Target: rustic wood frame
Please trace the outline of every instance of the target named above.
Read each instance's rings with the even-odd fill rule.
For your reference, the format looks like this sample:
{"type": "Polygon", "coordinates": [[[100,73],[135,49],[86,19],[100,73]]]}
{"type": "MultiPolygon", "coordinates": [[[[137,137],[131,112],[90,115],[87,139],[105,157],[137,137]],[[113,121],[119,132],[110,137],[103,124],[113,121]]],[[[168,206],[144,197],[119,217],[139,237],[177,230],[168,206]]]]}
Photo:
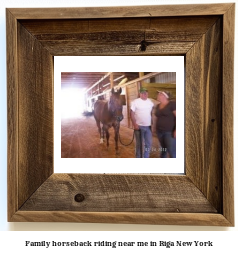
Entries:
{"type": "Polygon", "coordinates": [[[86,8],[53,8],[49,9],[35,8],[21,9],[11,8],[6,10],[7,32],[7,77],[8,99],[8,220],[12,222],[34,222],[39,221],[54,222],[140,223],[144,224],[234,226],[233,144],[233,83],[234,61],[234,28],[235,4],[186,5],[86,8]],[[186,153],[185,160],[186,176],[167,175],[123,175],[53,174],[53,55],[111,55],[186,55],[186,60],[185,147],[186,153]],[[144,49],[139,48],[143,42],[144,49]]]}

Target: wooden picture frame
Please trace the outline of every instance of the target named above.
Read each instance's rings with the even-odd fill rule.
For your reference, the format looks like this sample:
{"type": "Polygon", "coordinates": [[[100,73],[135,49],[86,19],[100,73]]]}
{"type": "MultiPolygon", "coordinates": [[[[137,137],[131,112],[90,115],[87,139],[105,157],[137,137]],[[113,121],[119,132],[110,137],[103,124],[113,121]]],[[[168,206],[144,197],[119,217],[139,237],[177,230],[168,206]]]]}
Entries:
{"type": "Polygon", "coordinates": [[[6,9],[7,36],[7,76],[8,110],[8,222],[76,222],[127,223],[173,225],[234,226],[233,144],[233,89],[234,55],[234,29],[235,3],[223,4],[177,5],[87,8],[14,8],[6,9]],[[53,74],[54,56],[62,55],[184,55],[186,59],[185,112],[185,165],[186,175],[80,174],[54,174],[53,157],[53,74]]]}

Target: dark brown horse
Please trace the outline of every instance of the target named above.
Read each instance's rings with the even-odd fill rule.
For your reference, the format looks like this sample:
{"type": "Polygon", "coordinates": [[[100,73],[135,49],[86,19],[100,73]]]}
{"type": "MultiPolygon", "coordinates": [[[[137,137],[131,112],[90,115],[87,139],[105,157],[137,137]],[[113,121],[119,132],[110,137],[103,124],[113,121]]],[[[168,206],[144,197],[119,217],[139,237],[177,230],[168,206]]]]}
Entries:
{"type": "Polygon", "coordinates": [[[108,148],[109,146],[109,133],[108,129],[111,127],[115,128],[114,129],[115,135],[115,145],[116,153],[118,153],[118,140],[120,124],[120,121],[122,121],[123,117],[122,111],[123,107],[122,102],[120,96],[122,89],[120,88],[117,90],[113,88],[112,87],[111,93],[112,93],[109,101],[103,100],[99,100],[95,102],[94,107],[94,117],[96,121],[98,129],[100,136],[100,143],[103,143],[104,136],[104,132],[106,133],[107,145],[108,148]],[[102,127],[101,129],[101,125],[102,123],[102,127]]]}

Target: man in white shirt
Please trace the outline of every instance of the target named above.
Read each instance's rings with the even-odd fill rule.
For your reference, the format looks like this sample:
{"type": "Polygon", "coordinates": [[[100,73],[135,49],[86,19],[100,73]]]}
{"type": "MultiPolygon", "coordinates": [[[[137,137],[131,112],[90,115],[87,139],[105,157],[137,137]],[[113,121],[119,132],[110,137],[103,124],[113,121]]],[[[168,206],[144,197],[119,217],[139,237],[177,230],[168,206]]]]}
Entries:
{"type": "Polygon", "coordinates": [[[131,104],[131,118],[133,126],[135,131],[136,145],[136,158],[149,158],[152,144],[151,120],[151,113],[154,105],[152,101],[148,98],[148,91],[146,88],[142,87],[140,89],[140,98],[135,99],[131,104]]]}

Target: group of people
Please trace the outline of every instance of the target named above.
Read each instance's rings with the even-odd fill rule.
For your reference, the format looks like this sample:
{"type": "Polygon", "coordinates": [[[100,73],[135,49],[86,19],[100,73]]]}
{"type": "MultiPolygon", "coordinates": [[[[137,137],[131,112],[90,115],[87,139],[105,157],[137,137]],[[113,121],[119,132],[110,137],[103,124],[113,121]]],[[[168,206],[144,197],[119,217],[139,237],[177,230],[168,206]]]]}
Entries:
{"type": "MultiPolygon", "coordinates": [[[[171,158],[176,158],[176,102],[171,100],[170,99],[170,93],[165,91],[157,91],[157,101],[159,102],[155,109],[156,123],[156,131],[159,142],[160,147],[159,148],[160,158],[167,158],[168,156],[171,158]]],[[[136,158],[149,158],[151,150],[152,144],[152,133],[151,129],[152,121],[152,111],[154,104],[148,97],[148,90],[142,86],[140,89],[140,97],[131,102],[131,118],[134,129],[134,132],[136,141],[135,154],[136,158]]]]}

